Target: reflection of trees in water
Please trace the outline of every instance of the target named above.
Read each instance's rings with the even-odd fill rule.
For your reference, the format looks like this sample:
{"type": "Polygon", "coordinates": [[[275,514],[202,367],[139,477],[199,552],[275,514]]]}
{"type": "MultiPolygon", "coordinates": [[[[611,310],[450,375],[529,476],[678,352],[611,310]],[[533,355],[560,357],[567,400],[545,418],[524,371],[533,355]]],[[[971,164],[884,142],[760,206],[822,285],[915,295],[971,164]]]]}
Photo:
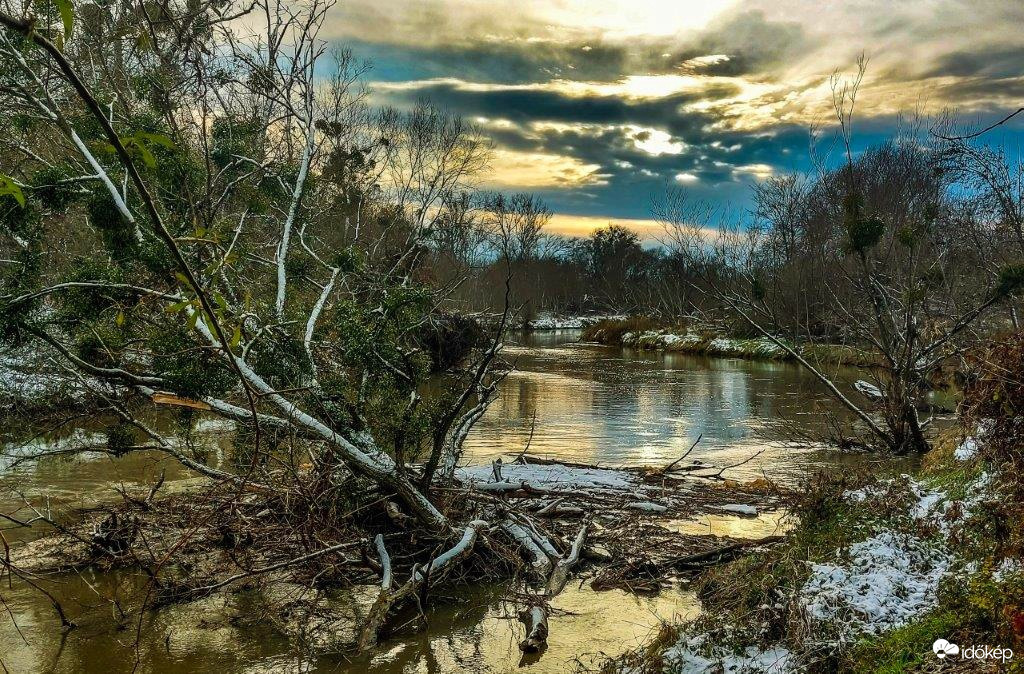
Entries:
{"type": "Polygon", "coordinates": [[[519,371],[505,380],[499,398],[469,443],[495,453],[520,450],[536,417],[532,449],[598,460],[620,460],[639,450],[661,449],[656,453],[670,452],[704,433],[703,448],[722,447],[740,441],[782,439],[791,423],[807,428],[822,423],[815,410],[834,410],[817,385],[789,363],[706,358],[684,354],[622,353],[620,357],[609,358],[606,351],[590,351],[580,347],[562,359],[522,357],[519,371]]]}

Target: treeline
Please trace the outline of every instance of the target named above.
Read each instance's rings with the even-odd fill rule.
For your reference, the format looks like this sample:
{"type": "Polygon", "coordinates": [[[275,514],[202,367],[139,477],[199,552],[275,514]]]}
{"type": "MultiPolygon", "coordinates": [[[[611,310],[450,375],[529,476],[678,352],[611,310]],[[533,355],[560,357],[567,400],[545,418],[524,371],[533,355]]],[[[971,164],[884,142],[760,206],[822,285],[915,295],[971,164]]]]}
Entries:
{"type": "MultiPolygon", "coordinates": [[[[1019,283],[1024,252],[1024,204],[1020,168],[1003,150],[941,133],[940,128],[902,133],[832,169],[819,164],[816,173],[775,176],[754,185],[751,210],[732,215],[726,208],[692,198],[682,189],[670,189],[652,204],[652,215],[665,227],[657,244],[644,245],[634,232],[612,224],[578,240],[552,236],[543,232],[551,212],[529,195],[484,197],[476,210],[467,208],[459,225],[435,240],[433,266],[445,280],[473,279],[452,298],[468,310],[499,306],[504,295],[504,275],[511,269],[513,297],[527,315],[543,311],[562,313],[610,312],[644,314],[671,321],[681,316],[713,313],[734,322],[739,332],[751,329],[720,295],[725,290],[739,302],[755,301],[757,313],[779,333],[821,340],[858,341],[855,324],[886,308],[885,294],[902,306],[910,306],[925,333],[999,292],[1007,294],[1019,283]]],[[[1007,297],[986,321],[990,327],[1019,329],[1019,302],[1007,297]]]]}

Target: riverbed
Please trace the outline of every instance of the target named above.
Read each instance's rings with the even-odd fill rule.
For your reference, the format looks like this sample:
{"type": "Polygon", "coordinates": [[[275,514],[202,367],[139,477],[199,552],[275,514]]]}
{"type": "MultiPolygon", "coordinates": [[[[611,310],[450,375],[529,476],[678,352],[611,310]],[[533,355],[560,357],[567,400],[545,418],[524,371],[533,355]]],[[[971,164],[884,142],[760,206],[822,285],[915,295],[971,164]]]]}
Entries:
{"type": "MultiPolygon", "coordinates": [[[[301,661],[286,639],[258,620],[261,598],[244,592],[171,607],[147,615],[138,652],[134,648],[136,622],[120,620],[121,609],[132,605],[146,580],[137,574],[88,571],[46,583],[79,627],[64,633],[46,597],[22,584],[0,588],[0,661],[11,672],[131,671],[172,672],[268,672],[287,671],[388,672],[563,672],[643,644],[664,621],[695,615],[697,600],[682,586],[643,599],[620,591],[597,592],[577,581],[555,600],[549,649],[539,660],[521,662],[517,645],[521,628],[500,584],[435,597],[427,630],[387,642],[355,663],[338,656],[323,656],[313,662],[301,661]]],[[[728,468],[724,476],[745,481],[763,477],[793,486],[815,468],[881,460],[869,457],[841,455],[807,440],[826,429],[829,415],[846,418],[814,378],[792,364],[641,351],[578,343],[579,331],[552,331],[519,336],[503,353],[517,367],[502,384],[497,400],[468,438],[464,463],[475,465],[520,452],[604,466],[662,466],[675,459],[700,439],[689,458],[728,468]]],[[[22,498],[56,515],[118,498],[115,486],[153,482],[164,471],[170,489],[184,489],[194,477],[164,458],[138,454],[120,458],[52,459],[11,466],[12,458],[0,459],[0,511],[27,515],[22,498]]],[[[679,523],[679,532],[757,538],[781,530],[785,524],[779,513],[767,513],[755,520],[729,516],[679,523]]],[[[230,455],[231,426],[213,420],[200,425],[195,439],[216,466],[230,455]]],[[[102,437],[101,428],[70,424],[34,441],[35,448],[102,437]]],[[[17,454],[25,441],[23,429],[14,424],[0,430],[6,455],[17,454]]],[[[12,545],[45,532],[38,527],[4,531],[12,545]]],[[[335,597],[358,614],[361,599],[355,592],[335,597]]],[[[845,386],[853,381],[853,372],[835,372],[845,386]]]]}

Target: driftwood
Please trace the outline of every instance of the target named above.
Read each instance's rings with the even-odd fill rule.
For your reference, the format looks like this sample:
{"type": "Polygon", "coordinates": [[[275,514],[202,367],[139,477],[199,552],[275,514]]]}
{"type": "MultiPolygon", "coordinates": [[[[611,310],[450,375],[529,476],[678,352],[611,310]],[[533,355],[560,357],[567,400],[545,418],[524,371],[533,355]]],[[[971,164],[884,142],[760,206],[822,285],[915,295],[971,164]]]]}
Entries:
{"type": "Polygon", "coordinates": [[[704,435],[701,433],[684,454],[661,469],[657,470],[652,473],[656,475],[661,474],[665,474],[673,471],[679,463],[680,463],[688,456],[692,453],[704,435]]]}
{"type": "MultiPolygon", "coordinates": [[[[435,490],[445,493],[446,516],[457,514],[468,525],[447,531],[449,540],[436,535],[424,535],[391,492],[369,492],[360,499],[375,505],[314,549],[296,557],[302,529],[292,520],[296,495],[285,495],[275,500],[222,485],[201,505],[184,495],[156,496],[156,487],[137,496],[127,493],[117,521],[103,519],[108,511],[93,513],[89,518],[111,547],[124,548],[124,554],[107,556],[116,564],[146,563],[153,552],[140,556],[141,545],[129,534],[120,547],[113,544],[113,531],[130,533],[138,516],[140,537],[160,555],[178,540],[180,529],[203,521],[203,530],[183,544],[201,560],[200,571],[185,582],[168,581],[158,598],[161,603],[191,599],[263,576],[265,582],[283,581],[313,587],[318,580],[346,580],[371,587],[372,604],[352,636],[344,629],[344,640],[313,647],[372,649],[400,616],[410,617],[427,608],[427,594],[460,573],[454,569],[472,555],[479,554],[482,562],[467,569],[467,578],[481,579],[493,574],[492,563],[501,566],[500,576],[512,566],[508,562],[518,553],[526,562],[526,590],[520,597],[518,617],[525,627],[519,647],[524,654],[540,654],[552,629],[551,604],[567,588],[583,557],[598,566],[598,576],[591,585],[596,590],[607,570],[626,580],[625,589],[642,592],[657,590],[672,571],[697,571],[737,557],[747,545],[764,545],[766,541],[730,545],[692,555],[711,543],[707,538],[673,532],[660,524],[722,505],[751,499],[760,508],[777,501],[779,494],[752,490],[737,498],[736,491],[693,481],[688,489],[680,489],[681,480],[667,476],[648,481],[649,470],[625,469],[626,483],[568,482],[550,487],[526,480],[485,484],[452,482],[435,490]],[[231,574],[219,564],[223,545],[236,549],[247,563],[231,574]],[[230,542],[223,539],[223,532],[246,535],[230,542]],[[480,544],[480,535],[488,536],[486,546],[480,544]],[[376,530],[367,536],[366,525],[376,530]]],[[[331,608],[311,605],[333,639],[343,638],[331,624],[331,608]]],[[[299,618],[285,607],[267,618],[281,620],[286,629],[299,618]]],[[[83,560],[93,558],[87,551],[100,547],[86,534],[80,539],[83,560]]],[[[501,469],[504,479],[515,479],[516,466],[507,461],[501,469]]]]}
{"type": "Polygon", "coordinates": [[[662,567],[689,572],[699,571],[731,561],[737,558],[748,548],[775,544],[784,541],[785,536],[772,536],[749,541],[741,541],[707,551],[670,560],[663,564],[662,567]]]}
{"type": "Polygon", "coordinates": [[[519,454],[514,463],[522,465],[557,465],[578,468],[591,469],[600,468],[600,466],[585,463],[568,461],[560,459],[553,459],[531,454],[519,454]]]}
{"type": "Polygon", "coordinates": [[[529,559],[534,572],[544,588],[542,592],[531,596],[528,607],[519,613],[519,619],[526,626],[526,633],[518,648],[525,653],[537,653],[545,648],[549,630],[548,625],[549,601],[560,594],[567,584],[570,572],[579,560],[587,536],[588,523],[584,522],[576,536],[568,554],[563,557],[546,538],[533,527],[532,523],[527,520],[524,525],[509,521],[504,524],[504,529],[511,534],[529,559]]]}
{"type": "Polygon", "coordinates": [[[380,560],[382,580],[380,591],[370,610],[360,634],[357,646],[359,651],[364,651],[376,645],[379,632],[391,612],[401,604],[417,596],[421,591],[425,591],[432,580],[439,579],[444,572],[471,554],[480,531],[488,527],[488,522],[481,520],[473,520],[465,527],[461,539],[452,547],[430,560],[426,565],[414,567],[411,578],[397,589],[391,589],[393,584],[391,562],[381,535],[376,536],[375,543],[380,560]]]}

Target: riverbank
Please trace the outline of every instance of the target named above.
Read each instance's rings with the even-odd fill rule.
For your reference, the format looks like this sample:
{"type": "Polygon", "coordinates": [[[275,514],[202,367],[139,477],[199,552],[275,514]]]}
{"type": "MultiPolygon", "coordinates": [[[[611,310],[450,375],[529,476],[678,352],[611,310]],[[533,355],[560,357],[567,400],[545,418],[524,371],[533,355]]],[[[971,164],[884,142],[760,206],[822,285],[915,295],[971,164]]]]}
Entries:
{"type": "Polygon", "coordinates": [[[570,315],[556,314],[549,312],[541,312],[532,318],[520,320],[511,325],[512,330],[527,332],[539,332],[559,330],[580,330],[588,328],[601,322],[625,320],[626,316],[618,314],[588,314],[582,315],[574,314],[570,315]]]}
{"type": "MultiPolygon", "coordinates": [[[[595,322],[583,328],[582,340],[635,349],[687,353],[717,357],[741,358],[782,361],[793,361],[793,356],[788,351],[766,337],[746,338],[727,335],[724,331],[711,326],[689,325],[664,326],[649,318],[639,317],[626,318],[616,317],[595,322]]],[[[786,343],[810,362],[856,367],[868,367],[878,364],[877,355],[860,349],[840,344],[786,343]]]]}
{"type": "Polygon", "coordinates": [[[883,480],[866,472],[819,475],[792,508],[795,525],[784,543],[704,574],[694,586],[704,611],[696,619],[666,626],[647,648],[608,664],[605,672],[660,672],[698,674],[724,672],[876,672],[955,671],[1020,671],[1024,657],[1024,550],[1021,533],[1024,492],[1016,467],[1024,444],[1021,421],[1022,386],[1004,373],[1021,371],[1021,347],[1011,345],[985,355],[994,365],[978,379],[961,411],[961,427],[943,433],[916,473],[883,480]]]}

